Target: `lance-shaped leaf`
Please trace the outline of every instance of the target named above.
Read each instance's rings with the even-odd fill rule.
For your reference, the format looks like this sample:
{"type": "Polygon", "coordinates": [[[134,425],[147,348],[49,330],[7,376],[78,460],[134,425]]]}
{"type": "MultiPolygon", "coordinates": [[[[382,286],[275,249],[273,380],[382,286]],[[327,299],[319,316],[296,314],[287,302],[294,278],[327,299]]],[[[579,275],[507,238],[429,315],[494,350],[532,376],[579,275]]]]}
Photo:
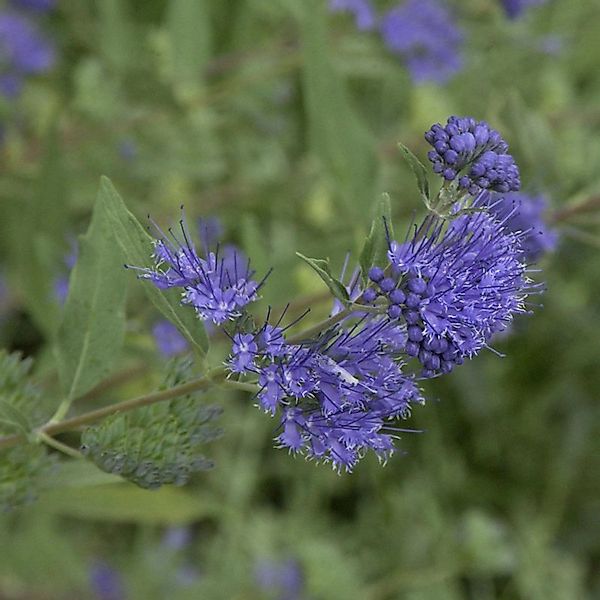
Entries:
{"type": "Polygon", "coordinates": [[[370,231],[367,237],[359,258],[359,262],[363,281],[367,280],[369,269],[374,266],[383,266],[387,264],[388,238],[393,239],[393,228],[391,210],[391,203],[389,194],[384,193],[377,204],[375,216],[372,222],[370,231]]]}
{"type": "Polygon", "coordinates": [[[307,263],[321,278],[326,284],[334,296],[345,304],[347,304],[350,300],[348,293],[344,285],[337,279],[331,275],[329,267],[329,261],[324,259],[316,259],[307,257],[296,251],[296,255],[307,263]]]}
{"type": "MultiPolygon", "coordinates": [[[[154,267],[152,256],[154,251],[152,238],[128,209],[108,178],[102,177],[99,197],[106,211],[117,243],[123,251],[127,263],[140,267],[154,267]]],[[[203,356],[208,349],[208,339],[203,325],[192,309],[181,306],[181,295],[176,289],[160,290],[148,282],[144,288],[150,300],[163,315],[173,323],[199,353],[203,356]]]]}
{"type": "Polygon", "coordinates": [[[427,175],[427,170],[421,162],[407,147],[400,143],[398,145],[403,157],[409,165],[416,179],[421,196],[427,208],[430,208],[431,204],[429,185],[427,175]]]}
{"type": "Polygon", "coordinates": [[[114,240],[110,223],[100,194],[95,205],[90,225],[85,235],[81,237],[79,257],[70,277],[69,292],[66,302],[63,319],[57,336],[56,353],[60,378],[67,401],[87,392],[109,374],[119,356],[124,339],[127,274],[123,266],[123,253],[114,240]]]}

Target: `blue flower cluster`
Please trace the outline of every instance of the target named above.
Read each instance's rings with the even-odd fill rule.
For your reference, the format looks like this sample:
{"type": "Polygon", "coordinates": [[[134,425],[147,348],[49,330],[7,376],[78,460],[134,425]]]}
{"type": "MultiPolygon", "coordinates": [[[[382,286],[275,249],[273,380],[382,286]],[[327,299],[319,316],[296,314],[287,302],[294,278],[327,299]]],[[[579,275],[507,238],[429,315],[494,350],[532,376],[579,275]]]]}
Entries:
{"type": "Polygon", "coordinates": [[[463,41],[463,33],[456,24],[452,14],[444,4],[438,0],[407,0],[379,17],[370,0],[330,0],[329,6],[332,11],[347,11],[353,13],[357,28],[361,30],[371,30],[377,28],[385,44],[389,50],[404,60],[411,76],[415,82],[433,81],[439,83],[445,83],[463,68],[461,48],[463,41]]]}
{"type": "Polygon", "coordinates": [[[257,299],[257,292],[262,284],[252,280],[253,272],[250,268],[250,261],[246,261],[235,248],[230,247],[224,251],[217,246],[216,251],[211,251],[205,246],[205,259],[199,255],[182,221],[181,223],[182,241],[172,234],[169,238],[165,235],[154,243],[154,258],[157,266],[152,269],[138,268],[141,273],[140,277],[148,279],[161,289],[176,288],[183,288],[183,303],[193,306],[200,319],[219,325],[239,317],[243,308],[257,299]]]}
{"type": "Polygon", "coordinates": [[[255,373],[261,390],[257,394],[259,406],[272,415],[280,411],[282,432],[277,439],[278,444],[295,453],[301,452],[308,457],[331,463],[336,470],[351,470],[363,454],[370,448],[383,462],[393,453],[394,428],[388,423],[390,419],[409,416],[411,404],[424,402],[413,376],[404,373],[401,357],[406,340],[405,330],[385,318],[370,318],[364,316],[350,325],[335,327],[319,337],[299,343],[287,343],[283,329],[266,324],[256,333],[239,333],[234,336],[230,366],[233,373],[255,373]]]}
{"type": "MultiPolygon", "coordinates": [[[[4,9],[0,14],[0,93],[9,98],[14,98],[20,94],[24,80],[27,76],[39,74],[46,72],[53,66],[55,59],[55,52],[53,44],[44,35],[32,17],[24,12],[18,12],[4,9]]],[[[52,7],[52,2],[13,0],[12,4],[17,8],[35,10],[42,12],[52,7]]]]}
{"type": "Polygon", "coordinates": [[[463,60],[460,49],[463,41],[463,34],[454,21],[449,9],[436,0],[408,0],[402,4],[392,9],[382,17],[380,27],[382,38],[390,50],[403,58],[412,77],[415,82],[430,81],[445,83],[463,68],[463,60]]]}
{"type": "Polygon", "coordinates": [[[423,369],[421,375],[427,377],[448,372],[486,347],[493,334],[506,329],[515,314],[526,312],[525,297],[534,290],[529,280],[521,249],[521,234],[510,231],[506,224],[486,212],[476,212],[456,217],[448,225],[437,219],[427,219],[409,240],[402,243],[390,241],[388,254],[389,264],[385,270],[377,267],[371,269],[368,276],[374,285],[362,297],[371,302],[382,297],[389,318],[403,322],[407,332],[406,354],[419,360],[423,369]]]}
{"type": "Polygon", "coordinates": [[[425,402],[418,381],[449,372],[490,345],[493,335],[506,329],[515,315],[527,312],[526,296],[540,290],[528,277],[526,242],[533,229],[516,224],[518,211],[501,209],[511,197],[481,193],[474,199],[466,199],[461,190],[504,189],[518,184],[518,170],[495,168],[478,175],[480,165],[486,166],[490,152],[496,162],[514,164],[499,133],[475,119],[451,117],[445,127],[434,125],[425,137],[435,147],[434,170],[439,171],[438,163],[452,164],[459,186],[450,187],[455,199],[448,220],[431,213],[400,242],[388,239],[386,264],[371,267],[362,279],[356,270],[346,285],[347,303],[335,302],[330,320],[291,338],[287,332],[297,321],[282,327],[285,312],[272,324],[270,309],[263,326],[255,326],[244,309],[254,299],[261,284],[252,281],[249,266],[241,269],[238,252],[205,252],[206,259],[199,257],[182,224],[184,244],[164,236],[155,243],[156,268],[142,270],[142,276],[161,288],[183,287],[183,303],[192,305],[201,319],[218,324],[233,322],[224,332],[233,341],[227,364],[231,377],[254,382],[258,407],[279,419],[277,445],[306,457],[331,464],[334,469],[351,471],[362,457],[370,450],[384,463],[394,452],[399,420],[408,416],[413,405],[425,402]]]}
{"type": "Polygon", "coordinates": [[[434,148],[427,155],[433,166],[434,172],[441,175],[447,182],[457,180],[460,187],[474,196],[485,190],[495,191],[503,193],[520,190],[520,175],[519,170],[512,156],[507,153],[508,145],[497,131],[493,129],[484,121],[478,121],[469,117],[450,116],[445,126],[434,124],[425,134],[425,139],[434,148]]]}

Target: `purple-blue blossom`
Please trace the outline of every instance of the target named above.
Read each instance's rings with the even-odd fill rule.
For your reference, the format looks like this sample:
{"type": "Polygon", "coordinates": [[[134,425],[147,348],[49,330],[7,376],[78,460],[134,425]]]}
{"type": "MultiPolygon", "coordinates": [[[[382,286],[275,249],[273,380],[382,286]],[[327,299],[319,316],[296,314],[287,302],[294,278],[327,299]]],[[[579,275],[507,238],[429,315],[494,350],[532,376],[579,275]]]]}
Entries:
{"type": "Polygon", "coordinates": [[[478,121],[470,117],[450,116],[445,126],[434,124],[425,134],[425,139],[434,148],[427,155],[433,166],[433,170],[448,182],[457,181],[460,187],[474,196],[485,190],[501,192],[519,191],[520,185],[520,175],[519,170],[512,156],[508,152],[508,145],[499,133],[484,121],[478,121]]]}
{"type": "Polygon", "coordinates": [[[172,357],[187,351],[189,347],[188,343],[184,337],[179,331],[176,326],[166,320],[161,320],[154,324],[152,331],[154,339],[157,347],[159,351],[165,358],[172,357]]]}
{"type": "Polygon", "coordinates": [[[337,470],[351,471],[363,455],[370,449],[383,462],[394,453],[395,419],[408,417],[414,403],[422,403],[423,399],[412,375],[404,372],[402,354],[406,339],[405,329],[387,318],[357,315],[358,321],[336,327],[318,337],[295,343],[287,343],[283,329],[272,325],[266,325],[253,334],[239,334],[234,340],[230,365],[232,372],[257,374],[260,389],[256,396],[260,408],[273,415],[279,415],[281,431],[276,439],[277,445],[310,458],[329,463],[337,470]]]}
{"type": "Polygon", "coordinates": [[[448,222],[429,216],[403,244],[390,240],[388,256],[390,262],[387,269],[374,268],[368,273],[377,297],[385,300],[389,317],[406,325],[407,341],[405,347],[406,354],[417,359],[422,366],[421,376],[426,377],[449,372],[457,365],[487,347],[492,335],[505,329],[516,314],[527,312],[526,301],[527,295],[539,290],[528,277],[522,246],[525,233],[512,231],[504,220],[499,220],[485,210],[485,204],[480,201],[475,207],[482,210],[458,216],[448,222]]]}
{"type": "Polygon", "coordinates": [[[8,97],[15,97],[20,93],[24,78],[29,75],[39,74],[45,72],[51,68],[55,60],[55,52],[53,44],[47,39],[35,23],[28,17],[13,12],[3,11],[0,16],[0,92],[8,97]]]}
{"type": "Polygon", "coordinates": [[[550,227],[546,219],[546,215],[548,208],[548,198],[543,195],[532,195],[516,192],[507,194],[490,194],[485,196],[485,201],[489,208],[489,212],[495,215],[499,219],[505,220],[506,228],[515,233],[520,233],[521,246],[527,261],[534,262],[539,259],[542,255],[555,249],[558,241],[558,232],[550,227]]]}
{"type": "Polygon", "coordinates": [[[380,29],[383,40],[390,50],[403,58],[414,82],[433,81],[439,83],[444,83],[461,70],[464,64],[462,53],[463,33],[456,23],[449,9],[437,0],[407,0],[400,5],[392,9],[383,16],[380,22],[380,29]]]}
{"type": "Polygon", "coordinates": [[[136,268],[141,273],[140,277],[149,280],[161,289],[182,288],[182,303],[192,306],[200,319],[219,325],[239,317],[246,306],[257,299],[258,291],[262,284],[251,279],[254,273],[250,267],[250,261],[236,249],[231,246],[222,249],[218,247],[213,251],[206,248],[204,257],[198,253],[182,220],[181,224],[181,240],[170,231],[170,236],[165,235],[154,242],[155,268],[136,268]]]}
{"type": "Polygon", "coordinates": [[[520,17],[523,12],[530,7],[542,4],[547,0],[500,0],[506,13],[509,18],[514,19],[520,17]]]}
{"type": "Polygon", "coordinates": [[[370,0],[330,0],[329,4],[330,10],[336,12],[340,11],[352,13],[355,19],[356,27],[360,30],[372,30],[376,25],[377,19],[376,12],[370,0]]]}

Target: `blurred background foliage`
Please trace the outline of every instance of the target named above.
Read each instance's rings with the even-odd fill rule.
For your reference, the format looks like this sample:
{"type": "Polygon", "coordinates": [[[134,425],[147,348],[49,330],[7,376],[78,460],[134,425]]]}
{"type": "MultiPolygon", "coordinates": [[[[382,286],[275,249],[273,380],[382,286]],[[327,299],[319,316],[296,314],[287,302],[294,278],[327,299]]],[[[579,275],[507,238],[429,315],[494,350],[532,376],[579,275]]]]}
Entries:
{"type": "MultiPolygon", "coordinates": [[[[338,271],[348,251],[356,258],[381,191],[390,192],[396,231],[408,227],[412,212],[422,210],[413,178],[395,146],[399,139],[423,158],[427,149],[422,134],[434,122],[456,113],[489,120],[508,140],[520,166],[525,191],[546,193],[552,202],[548,217],[560,230],[559,249],[543,258],[544,308],[518,322],[497,347],[506,358],[489,353],[426,387],[430,402],[414,414],[410,424],[424,433],[403,435],[400,453],[383,468],[367,457],[352,475],[340,475],[272,449],[273,421],[253,407],[247,395],[225,392],[206,394],[209,401],[224,407],[224,436],[210,446],[216,469],[196,476],[191,486],[146,492],[79,462],[48,472],[48,488],[34,505],[0,516],[0,597],[8,599],[205,599],[448,600],[570,600],[600,597],[600,426],[599,413],[600,266],[598,214],[591,209],[600,204],[600,6],[596,0],[550,0],[509,21],[496,0],[448,1],[465,33],[465,68],[446,85],[414,84],[401,61],[373,33],[357,31],[350,14],[329,12],[325,0],[58,0],[56,9],[36,18],[56,47],[56,63],[46,74],[29,78],[18,98],[0,100],[2,142],[0,161],[1,345],[34,358],[34,375],[50,408],[60,400],[50,345],[62,311],[53,289],[68,272],[72,241],[87,228],[101,173],[109,176],[143,223],[147,213],[164,225],[177,221],[182,203],[188,219],[219,217],[227,240],[242,247],[260,273],[274,267],[262,306],[291,304],[295,313],[312,304],[316,316],[328,312],[321,281],[294,255],[327,256],[338,271]]],[[[130,277],[126,345],[110,385],[80,403],[87,408],[148,391],[159,380],[162,362],[151,333],[158,316],[130,277]]],[[[215,337],[215,361],[227,353],[226,343],[215,337]]]]}

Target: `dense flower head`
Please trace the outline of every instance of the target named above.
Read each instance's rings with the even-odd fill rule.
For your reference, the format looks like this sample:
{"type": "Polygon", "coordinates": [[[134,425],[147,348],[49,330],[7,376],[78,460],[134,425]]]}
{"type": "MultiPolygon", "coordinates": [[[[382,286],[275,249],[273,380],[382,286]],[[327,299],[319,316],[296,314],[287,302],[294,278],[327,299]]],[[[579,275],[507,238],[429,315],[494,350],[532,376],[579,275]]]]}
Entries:
{"type": "Polygon", "coordinates": [[[9,97],[13,97],[19,94],[22,86],[23,78],[28,75],[43,73],[53,65],[55,58],[54,47],[50,42],[41,32],[35,23],[25,16],[4,10],[0,15],[0,92],[9,97]]]}
{"type": "Polygon", "coordinates": [[[425,134],[425,139],[434,148],[427,155],[433,166],[433,170],[447,181],[457,181],[459,186],[474,196],[484,190],[496,191],[503,193],[520,190],[520,175],[519,170],[512,156],[508,152],[508,145],[497,131],[492,128],[484,121],[478,121],[470,117],[461,117],[451,116],[445,126],[434,124],[425,134]]]}
{"type": "Polygon", "coordinates": [[[483,210],[483,205],[479,205],[476,212],[456,216],[448,225],[436,218],[428,217],[411,239],[401,243],[390,241],[388,256],[390,262],[387,269],[373,268],[368,274],[377,298],[386,303],[389,317],[405,324],[407,337],[405,352],[421,362],[423,378],[449,372],[457,365],[486,347],[493,334],[506,329],[515,314],[526,312],[525,301],[527,294],[534,290],[528,278],[521,245],[522,233],[510,231],[506,223],[512,215],[508,215],[501,222],[483,210]]]}
{"type": "Polygon", "coordinates": [[[359,30],[369,30],[374,28],[376,24],[376,14],[370,0],[330,0],[329,5],[331,11],[346,11],[352,13],[355,19],[356,25],[359,30]]]}
{"type": "Polygon", "coordinates": [[[169,237],[165,235],[154,242],[154,258],[157,265],[153,269],[144,268],[138,269],[141,273],[140,277],[151,280],[159,289],[182,288],[182,302],[193,307],[200,319],[219,325],[240,316],[245,306],[257,299],[257,293],[261,285],[252,279],[254,273],[250,268],[250,262],[233,246],[217,247],[215,251],[205,249],[205,258],[199,255],[182,221],[181,224],[182,241],[171,232],[169,237]]]}
{"type": "Polygon", "coordinates": [[[504,9],[508,17],[512,19],[518,18],[524,11],[530,7],[544,3],[547,0],[501,0],[504,9]]]}
{"type": "Polygon", "coordinates": [[[367,450],[371,449],[383,461],[394,452],[393,429],[388,420],[400,417],[407,417],[412,403],[423,401],[413,377],[404,373],[400,353],[406,342],[405,330],[385,317],[371,318],[365,315],[351,324],[335,327],[319,337],[298,343],[287,343],[283,328],[266,324],[256,333],[238,333],[233,339],[232,353],[229,365],[233,373],[256,373],[260,389],[256,397],[260,408],[273,415],[280,414],[282,431],[277,438],[278,445],[311,458],[331,463],[336,470],[351,470],[367,450]]]}
{"type": "Polygon", "coordinates": [[[537,260],[544,254],[551,251],[556,247],[558,240],[558,234],[556,230],[550,228],[545,218],[545,214],[548,208],[548,201],[545,195],[531,195],[515,192],[506,194],[487,194],[483,200],[488,206],[488,211],[500,219],[505,219],[507,229],[520,235],[521,246],[527,261],[533,262],[537,260]]]}
{"type": "Polygon", "coordinates": [[[444,83],[463,68],[461,49],[463,37],[450,12],[444,5],[436,0],[408,0],[402,4],[386,13],[381,20],[380,27],[384,42],[393,52],[398,54],[404,59],[412,77],[416,82],[429,81],[444,83]]]}

